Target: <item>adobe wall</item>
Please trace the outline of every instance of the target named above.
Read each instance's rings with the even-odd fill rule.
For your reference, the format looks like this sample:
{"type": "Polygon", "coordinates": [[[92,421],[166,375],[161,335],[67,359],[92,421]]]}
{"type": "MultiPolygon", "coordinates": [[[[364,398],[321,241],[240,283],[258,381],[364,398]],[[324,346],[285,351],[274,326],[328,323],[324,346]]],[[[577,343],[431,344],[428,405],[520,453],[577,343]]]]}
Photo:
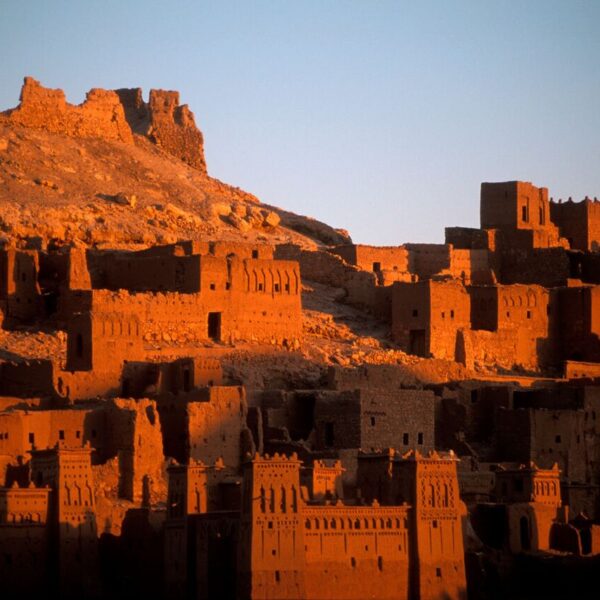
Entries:
{"type": "Polygon", "coordinates": [[[536,284],[548,287],[564,286],[570,276],[570,268],[568,255],[563,248],[549,248],[545,249],[524,250],[518,249],[510,250],[504,249],[500,257],[500,268],[497,272],[499,282],[506,284],[520,283],[525,284],[536,284]]]}
{"type": "Polygon", "coordinates": [[[482,229],[533,229],[554,228],[550,218],[550,211],[547,188],[537,188],[529,182],[515,181],[508,182],[488,183],[481,183],[481,194],[480,213],[482,229]]]}
{"type": "Polygon", "coordinates": [[[165,151],[206,174],[206,166],[203,147],[203,136],[196,126],[193,113],[188,106],[179,104],[179,93],[175,91],[155,90],[150,90],[149,102],[145,103],[142,98],[142,89],[119,89],[114,92],[121,102],[128,122],[132,130],[137,133],[145,135],[154,143],[165,151]]]}
{"type": "Polygon", "coordinates": [[[106,432],[103,410],[97,407],[93,407],[86,409],[78,409],[23,411],[17,410],[0,413],[0,455],[8,455],[14,458],[21,456],[26,457],[31,449],[49,449],[60,443],[73,447],[83,447],[89,442],[97,452],[96,456],[101,457],[103,450],[104,437],[106,432]]]}
{"type": "Polygon", "coordinates": [[[600,287],[595,286],[561,288],[557,294],[557,302],[558,306],[557,317],[560,324],[559,336],[562,359],[571,360],[600,361],[600,287]]]}
{"type": "Polygon", "coordinates": [[[435,426],[434,409],[434,395],[432,391],[401,389],[385,393],[378,391],[360,390],[361,410],[361,443],[359,447],[365,450],[373,450],[392,447],[404,452],[412,448],[417,449],[422,452],[428,452],[434,449],[434,430],[435,426]]]}
{"type": "Polygon", "coordinates": [[[460,249],[469,250],[494,250],[493,235],[493,231],[484,229],[480,229],[461,227],[445,227],[445,241],[446,245],[451,245],[456,250],[460,249]]]}
{"type": "Polygon", "coordinates": [[[365,598],[392,599],[409,597],[410,538],[414,533],[408,529],[408,507],[395,507],[305,506],[302,511],[305,551],[305,582],[307,599],[327,599],[334,600],[340,598],[361,600],[365,598]]]}
{"type": "Polygon", "coordinates": [[[446,244],[423,244],[409,243],[404,246],[408,251],[409,271],[417,275],[420,280],[430,279],[434,275],[451,268],[451,247],[446,244]]]}
{"type": "Polygon", "coordinates": [[[550,202],[552,220],[559,228],[561,236],[567,238],[571,248],[584,251],[597,251],[600,241],[600,204],[596,199],[592,200],[587,198],[579,202],[574,202],[570,199],[565,202],[550,202]]]}
{"type": "Polygon", "coordinates": [[[75,137],[91,137],[133,143],[133,137],[118,96],[115,92],[95,89],[89,91],[84,102],[77,106],[67,103],[63,90],[43,88],[37,80],[26,76],[21,92],[19,107],[3,112],[1,116],[16,124],[45,130],[54,133],[63,134],[75,137]]]}
{"type": "Polygon", "coordinates": [[[240,466],[242,457],[247,452],[252,452],[251,437],[246,425],[247,409],[245,390],[242,386],[214,386],[203,390],[197,401],[188,402],[186,407],[185,430],[187,437],[187,451],[190,459],[199,460],[206,464],[214,464],[217,459],[221,458],[228,469],[235,470],[240,466]]]}
{"type": "Polygon", "coordinates": [[[91,295],[92,311],[113,314],[138,315],[142,337],[146,340],[179,341],[205,341],[209,339],[209,313],[219,313],[219,340],[228,342],[240,339],[281,343],[301,338],[302,329],[300,292],[301,288],[300,275],[297,263],[290,261],[275,261],[256,259],[230,259],[201,256],[199,294],[159,293],[142,293],[130,294],[126,291],[114,292],[95,289],[91,295]]]}
{"type": "Polygon", "coordinates": [[[103,448],[104,457],[108,459],[117,456],[119,463],[119,496],[139,503],[145,496],[149,499],[153,492],[157,493],[166,489],[162,471],[164,459],[161,426],[155,402],[147,399],[136,400],[117,398],[109,400],[106,409],[106,419],[107,423],[103,448]]]}
{"type": "Polygon", "coordinates": [[[17,250],[12,248],[0,251],[0,301],[5,300],[5,318],[17,321],[31,321],[42,313],[43,306],[41,292],[38,282],[38,276],[40,269],[38,252],[33,250],[17,250]]]}
{"type": "Polygon", "coordinates": [[[314,416],[315,438],[314,443],[317,450],[359,448],[366,450],[373,450],[391,447],[404,451],[415,448],[425,452],[434,448],[434,395],[432,391],[399,389],[393,391],[387,390],[356,389],[352,391],[319,392],[315,395],[314,416]]]}
{"type": "Polygon", "coordinates": [[[585,411],[571,410],[520,409],[511,411],[499,411],[496,434],[496,455],[500,460],[527,463],[534,461],[540,468],[551,469],[554,463],[557,463],[561,472],[561,479],[572,482],[584,483],[586,479],[587,461],[586,456],[587,452],[584,436],[585,411]]]}
{"type": "Polygon", "coordinates": [[[457,331],[470,328],[470,300],[467,290],[461,282],[453,281],[441,282],[427,281],[412,284],[398,283],[394,284],[392,306],[392,338],[407,352],[423,356],[454,360],[457,352],[457,331]]]}
{"type": "Polygon", "coordinates": [[[71,371],[92,371],[120,374],[124,360],[141,360],[144,356],[142,337],[142,324],[135,312],[135,307],[127,303],[121,303],[121,305],[98,302],[94,293],[92,311],[73,315],[68,324],[67,347],[67,361],[66,370],[71,371]],[[102,308],[97,304],[103,304],[102,308]],[[108,308],[113,310],[102,310],[108,308]]]}
{"type": "Polygon", "coordinates": [[[339,256],[347,263],[358,267],[363,270],[372,272],[385,271],[393,271],[404,272],[408,271],[409,262],[408,251],[404,246],[391,247],[360,245],[341,245],[329,249],[329,251],[339,256]]]}
{"type": "Polygon", "coordinates": [[[339,257],[329,252],[320,250],[313,251],[305,250],[294,244],[281,244],[276,247],[275,254],[276,258],[298,261],[303,277],[308,280],[344,289],[346,293],[345,301],[350,304],[358,306],[371,308],[376,304],[375,293],[377,278],[374,273],[361,270],[347,263],[339,257]]]}

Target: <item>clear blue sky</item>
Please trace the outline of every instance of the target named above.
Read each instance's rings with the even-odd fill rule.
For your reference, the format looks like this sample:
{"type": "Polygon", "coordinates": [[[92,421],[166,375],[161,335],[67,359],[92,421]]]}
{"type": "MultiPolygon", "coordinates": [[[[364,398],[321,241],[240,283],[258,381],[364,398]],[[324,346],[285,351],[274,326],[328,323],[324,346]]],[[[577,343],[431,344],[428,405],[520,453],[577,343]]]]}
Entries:
{"type": "Polygon", "coordinates": [[[357,242],[391,245],[408,241],[442,241],[445,225],[477,226],[480,181],[523,179],[547,186],[554,197],[600,195],[600,1],[498,0],[393,2],[379,1],[216,1],[82,0],[76,1],[0,0],[0,108],[16,105],[23,76],[30,74],[49,87],[63,87],[70,102],[81,102],[88,88],[151,87],[180,90],[182,102],[189,104],[204,135],[209,173],[255,194],[265,201],[348,229],[357,242]]]}

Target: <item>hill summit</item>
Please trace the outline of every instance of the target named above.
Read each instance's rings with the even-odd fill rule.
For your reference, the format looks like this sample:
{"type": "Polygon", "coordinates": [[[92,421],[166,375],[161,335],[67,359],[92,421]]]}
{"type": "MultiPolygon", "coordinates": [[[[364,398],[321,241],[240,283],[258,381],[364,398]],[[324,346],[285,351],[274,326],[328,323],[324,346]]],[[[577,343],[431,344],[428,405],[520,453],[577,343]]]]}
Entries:
{"type": "Polygon", "coordinates": [[[179,92],[151,89],[148,102],[144,102],[141,88],[111,90],[91,89],[81,105],[68,104],[63,90],[46,88],[33,78],[25,77],[18,106],[0,113],[0,236],[20,243],[36,237],[40,243],[72,243],[90,246],[130,246],[172,242],[182,239],[224,239],[279,242],[293,241],[308,246],[323,243],[339,243],[349,240],[347,233],[314,220],[263,204],[253,195],[209,176],[206,168],[203,137],[188,106],[179,104],[179,92]]]}

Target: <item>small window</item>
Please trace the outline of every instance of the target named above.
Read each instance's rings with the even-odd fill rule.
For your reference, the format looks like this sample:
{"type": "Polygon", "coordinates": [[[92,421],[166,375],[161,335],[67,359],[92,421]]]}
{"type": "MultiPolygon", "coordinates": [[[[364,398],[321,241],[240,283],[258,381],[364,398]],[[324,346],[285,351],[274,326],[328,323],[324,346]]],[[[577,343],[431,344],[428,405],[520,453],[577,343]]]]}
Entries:
{"type": "Polygon", "coordinates": [[[324,442],[326,447],[333,447],[335,439],[334,438],[334,422],[326,422],[324,426],[324,442]]]}
{"type": "Polygon", "coordinates": [[[419,432],[418,435],[418,443],[419,445],[423,445],[424,441],[424,434],[421,432],[419,432]]]}
{"type": "Polygon", "coordinates": [[[374,262],[372,266],[372,268],[373,272],[377,273],[381,271],[381,263],[379,262],[374,262]]]}
{"type": "Polygon", "coordinates": [[[275,572],[275,580],[278,584],[280,581],[280,572],[281,571],[277,570],[275,572]]]}
{"type": "Polygon", "coordinates": [[[28,440],[30,444],[33,444],[35,441],[35,437],[34,433],[30,432],[28,436],[28,440]]]}
{"type": "Polygon", "coordinates": [[[556,435],[555,438],[555,443],[560,444],[562,440],[561,439],[561,435],[556,435]]]}
{"type": "Polygon", "coordinates": [[[433,520],[432,523],[432,528],[438,528],[438,524],[437,520],[433,520]]]}
{"type": "Polygon", "coordinates": [[[418,309],[413,309],[412,314],[413,317],[418,317],[418,309]]]}
{"type": "Polygon", "coordinates": [[[523,205],[521,211],[522,221],[524,222],[528,222],[527,206],[523,205]]]}
{"type": "Polygon", "coordinates": [[[506,313],[506,317],[509,318],[510,318],[510,313],[508,310],[506,313]]]}
{"type": "Polygon", "coordinates": [[[290,284],[288,283],[286,283],[284,287],[285,291],[288,292],[290,291],[290,284]]]}
{"type": "Polygon", "coordinates": [[[408,433],[404,433],[403,436],[403,443],[404,445],[408,445],[409,443],[409,435],[408,433]]]}
{"type": "Polygon", "coordinates": [[[378,558],[378,569],[379,571],[383,571],[383,558],[384,557],[380,556],[378,558]]]}
{"type": "Polygon", "coordinates": [[[78,333],[76,337],[76,351],[77,357],[82,358],[83,356],[83,337],[81,333],[78,333]]]}
{"type": "Polygon", "coordinates": [[[230,290],[231,286],[230,282],[226,282],[225,287],[226,290],[230,290]]]}
{"type": "Polygon", "coordinates": [[[356,559],[353,557],[351,557],[350,561],[352,569],[353,568],[357,567],[356,566],[356,559]]]}
{"type": "Polygon", "coordinates": [[[59,438],[60,440],[64,440],[65,439],[65,435],[64,430],[59,430],[59,438]]]}
{"type": "Polygon", "coordinates": [[[253,259],[257,259],[259,258],[259,254],[258,250],[254,249],[256,250],[252,250],[252,257],[253,259]]]}
{"type": "Polygon", "coordinates": [[[280,292],[280,285],[279,283],[275,283],[274,286],[274,291],[276,292],[280,292]]]}
{"type": "Polygon", "coordinates": [[[531,311],[527,310],[527,319],[531,319],[531,311]]]}
{"type": "Polygon", "coordinates": [[[213,282],[211,282],[210,285],[210,290],[216,290],[216,284],[213,282]]]}
{"type": "Polygon", "coordinates": [[[258,286],[258,291],[263,291],[264,287],[263,283],[259,283],[258,286]]]}
{"type": "Polygon", "coordinates": [[[371,417],[370,420],[371,426],[375,426],[376,420],[375,422],[375,417],[371,417]]]}
{"type": "Polygon", "coordinates": [[[442,311],[441,314],[441,318],[444,319],[445,317],[445,312],[442,311]]]}
{"type": "Polygon", "coordinates": [[[440,567],[436,567],[436,577],[441,578],[442,576],[442,571],[440,567]]]}
{"type": "Polygon", "coordinates": [[[450,314],[451,319],[454,319],[454,310],[452,310],[451,309],[450,314]]]}

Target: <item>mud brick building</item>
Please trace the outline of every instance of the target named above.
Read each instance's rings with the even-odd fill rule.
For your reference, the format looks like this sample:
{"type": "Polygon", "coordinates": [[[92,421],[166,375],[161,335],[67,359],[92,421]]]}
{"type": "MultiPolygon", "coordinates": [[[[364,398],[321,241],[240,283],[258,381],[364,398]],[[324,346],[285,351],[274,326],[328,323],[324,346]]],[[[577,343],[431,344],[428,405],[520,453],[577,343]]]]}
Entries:
{"type": "MultiPolygon", "coordinates": [[[[396,460],[400,466],[391,476],[399,492],[398,503],[384,504],[375,500],[370,504],[335,503],[324,504],[315,499],[315,490],[303,490],[301,483],[301,463],[296,456],[256,457],[244,464],[241,505],[235,510],[198,512],[193,504],[185,518],[187,552],[179,546],[172,558],[187,556],[187,567],[178,573],[187,579],[178,581],[174,570],[173,589],[187,589],[191,597],[202,598],[235,592],[243,598],[382,598],[431,599],[440,597],[461,598],[466,589],[461,528],[462,507],[458,496],[455,461],[434,455],[427,457],[414,454],[396,460]],[[447,496],[429,496],[420,492],[424,484],[427,491],[430,482],[434,489],[447,489],[447,496]],[[216,556],[227,562],[216,567],[216,556]],[[440,543],[446,548],[442,555],[440,543]]],[[[172,490],[181,489],[181,474],[197,477],[188,468],[173,472],[172,490]]],[[[167,528],[181,526],[181,510],[167,519],[167,528]]],[[[172,561],[167,550],[167,564],[172,561]]]]}

